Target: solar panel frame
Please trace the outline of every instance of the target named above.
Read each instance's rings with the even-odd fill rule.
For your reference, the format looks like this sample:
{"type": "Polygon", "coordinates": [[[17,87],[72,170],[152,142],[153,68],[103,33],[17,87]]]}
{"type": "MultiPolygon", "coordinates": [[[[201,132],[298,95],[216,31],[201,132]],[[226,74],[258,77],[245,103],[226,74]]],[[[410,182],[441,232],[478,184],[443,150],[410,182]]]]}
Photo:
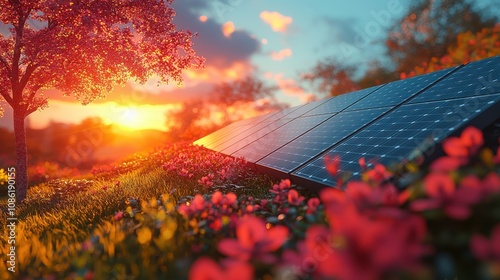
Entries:
{"type": "MultiPolygon", "coordinates": [[[[405,129],[385,135],[384,133],[394,127],[403,127],[409,123],[404,121],[405,115],[412,111],[412,107],[419,107],[423,110],[431,108],[446,108],[451,105],[457,105],[453,111],[441,111],[444,121],[439,119],[433,121],[434,125],[429,125],[425,130],[434,130],[444,123],[448,123],[446,131],[433,138],[431,143],[429,138],[426,144],[433,143],[435,151],[439,151],[441,141],[447,137],[456,135],[467,126],[472,125],[482,129],[500,117],[498,113],[500,109],[500,94],[493,95],[436,101],[402,105],[371,124],[364,129],[345,139],[339,143],[303,165],[291,174],[290,178],[296,183],[302,183],[313,184],[315,188],[330,187],[336,183],[327,173],[323,161],[325,155],[340,155],[341,161],[339,171],[356,172],[359,158],[378,154],[385,155],[377,160],[383,164],[395,163],[410,156],[415,149],[419,148],[419,144],[427,139],[405,129]],[[467,104],[475,104],[474,107],[483,104],[482,108],[467,109],[469,114],[464,120],[464,109],[467,104]],[[408,153],[399,157],[391,155],[395,149],[406,149],[408,153]],[[415,142],[412,146],[402,146],[399,138],[415,142]],[[363,148],[359,145],[367,142],[378,143],[373,148],[363,148]],[[380,150],[379,147],[385,148],[389,153],[374,152],[374,150],[380,150]],[[455,122],[451,127],[450,122],[455,122]],[[379,141],[376,139],[385,139],[379,141]],[[356,152],[358,150],[364,152],[356,152]]],[[[425,154],[424,147],[420,147],[427,158],[435,158],[439,152],[431,154],[425,154]]],[[[353,173],[354,179],[360,174],[353,173]]]]}

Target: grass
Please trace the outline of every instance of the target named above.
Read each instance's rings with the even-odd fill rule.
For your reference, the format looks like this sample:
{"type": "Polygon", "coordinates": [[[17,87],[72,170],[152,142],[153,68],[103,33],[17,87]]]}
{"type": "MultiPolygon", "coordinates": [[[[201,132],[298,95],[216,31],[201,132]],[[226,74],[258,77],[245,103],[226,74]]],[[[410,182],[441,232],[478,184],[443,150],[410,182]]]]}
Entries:
{"type": "MultiPolygon", "coordinates": [[[[118,164],[115,170],[93,180],[55,180],[29,188],[27,201],[17,207],[17,244],[19,266],[23,268],[23,273],[33,278],[43,278],[55,271],[58,278],[67,277],[66,272],[72,269],[71,261],[81,250],[82,243],[94,235],[102,235],[117,225],[109,225],[115,214],[127,210],[127,202],[134,200],[138,204],[168,194],[171,205],[177,205],[178,199],[192,196],[197,193],[209,193],[214,190],[200,186],[196,178],[186,178],[170,174],[160,166],[161,162],[169,159],[169,154],[164,154],[160,161],[155,153],[149,157],[140,159],[140,164],[118,164]]],[[[268,193],[271,181],[269,177],[245,171],[245,177],[240,176],[239,181],[216,187],[226,192],[231,191],[244,196],[262,196],[268,193]]],[[[4,233],[8,231],[6,225],[7,215],[3,210],[0,225],[4,233]]],[[[5,267],[0,267],[0,275],[3,280],[7,273],[5,267]]],[[[104,276],[111,271],[96,269],[104,276]]],[[[2,253],[6,254],[8,246],[4,246],[2,253]]],[[[181,238],[176,243],[185,243],[185,239],[181,238]]],[[[6,201],[1,206],[5,209],[6,201]]],[[[123,252],[129,258],[134,258],[123,252]]],[[[121,269],[115,269],[118,274],[121,269]]]]}

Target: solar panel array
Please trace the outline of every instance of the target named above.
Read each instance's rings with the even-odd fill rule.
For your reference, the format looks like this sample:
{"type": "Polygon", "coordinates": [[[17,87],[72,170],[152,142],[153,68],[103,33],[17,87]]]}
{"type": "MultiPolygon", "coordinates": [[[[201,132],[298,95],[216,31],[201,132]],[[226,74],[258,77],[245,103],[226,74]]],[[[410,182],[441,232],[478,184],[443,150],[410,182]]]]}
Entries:
{"type": "Polygon", "coordinates": [[[434,145],[437,145],[448,136],[457,134],[468,125],[484,128],[500,118],[500,56],[468,64],[406,79],[318,101],[249,119],[233,123],[193,143],[235,157],[244,157],[259,170],[277,177],[291,179],[294,183],[313,188],[329,186],[335,186],[335,180],[327,172],[324,161],[325,156],[340,155],[340,171],[352,175],[353,179],[360,175],[359,159],[364,158],[369,162],[377,162],[387,165],[411,159],[417,155],[427,155],[434,145]]]}

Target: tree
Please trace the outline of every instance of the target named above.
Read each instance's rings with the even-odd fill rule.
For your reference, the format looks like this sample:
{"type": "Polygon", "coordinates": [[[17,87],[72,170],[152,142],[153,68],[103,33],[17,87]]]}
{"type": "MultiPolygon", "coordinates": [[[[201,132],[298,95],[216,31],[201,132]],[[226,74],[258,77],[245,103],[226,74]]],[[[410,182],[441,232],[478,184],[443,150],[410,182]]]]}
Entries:
{"type": "Polygon", "coordinates": [[[302,80],[309,82],[321,93],[326,94],[329,96],[334,96],[354,91],[360,89],[356,82],[352,78],[356,69],[353,67],[342,64],[332,59],[327,59],[327,60],[318,62],[308,73],[302,73],[302,80]]]}
{"type": "Polygon", "coordinates": [[[392,59],[397,73],[408,73],[416,66],[421,65],[422,61],[427,61],[434,57],[441,57],[445,55],[448,49],[455,44],[457,35],[466,32],[478,33],[484,28],[493,27],[498,21],[498,17],[488,16],[485,12],[478,9],[474,1],[466,0],[449,1],[443,0],[418,0],[413,2],[407,14],[389,28],[389,33],[386,43],[388,56],[392,59]]]}
{"type": "Polygon", "coordinates": [[[195,100],[190,102],[184,103],[179,110],[170,111],[166,113],[169,139],[173,141],[182,140],[193,140],[201,137],[219,128],[232,122],[240,120],[248,116],[248,110],[265,113],[285,108],[284,104],[278,102],[274,97],[274,93],[279,88],[272,86],[267,86],[260,80],[252,75],[244,78],[230,82],[223,82],[216,85],[209,93],[210,99],[206,100],[195,100]]]}
{"type": "Polygon", "coordinates": [[[274,93],[279,89],[274,86],[267,86],[259,79],[253,76],[248,76],[245,78],[230,82],[224,82],[216,85],[212,91],[212,96],[215,96],[213,104],[217,106],[220,112],[224,113],[222,125],[225,125],[231,122],[242,119],[244,116],[244,112],[240,112],[240,114],[230,113],[228,112],[228,108],[236,109],[241,107],[250,103],[254,104],[258,100],[266,99],[269,100],[262,108],[257,108],[261,111],[269,111],[278,110],[283,108],[283,104],[279,103],[274,97],[274,93]]]}
{"type": "Polygon", "coordinates": [[[491,28],[483,28],[480,32],[474,33],[469,31],[458,34],[455,44],[447,49],[447,53],[441,57],[435,57],[423,62],[407,73],[401,73],[401,78],[407,78],[413,76],[440,70],[467,63],[473,61],[483,59],[494,56],[500,55],[500,23],[491,28]]]}
{"type": "Polygon", "coordinates": [[[194,35],[187,31],[178,31],[172,22],[175,12],[170,6],[173,0],[125,0],[121,1],[109,0],[98,1],[58,0],[0,0],[0,24],[10,30],[8,34],[0,34],[0,94],[13,109],[17,164],[16,177],[16,196],[19,201],[25,200],[27,188],[27,163],[26,140],[24,121],[28,115],[49,105],[43,94],[44,89],[57,89],[65,95],[74,95],[84,106],[97,98],[103,98],[116,84],[125,84],[130,78],[142,83],[154,74],[163,82],[175,81],[180,83],[182,71],[191,66],[200,66],[204,61],[193,52],[191,39],[194,35]]]}

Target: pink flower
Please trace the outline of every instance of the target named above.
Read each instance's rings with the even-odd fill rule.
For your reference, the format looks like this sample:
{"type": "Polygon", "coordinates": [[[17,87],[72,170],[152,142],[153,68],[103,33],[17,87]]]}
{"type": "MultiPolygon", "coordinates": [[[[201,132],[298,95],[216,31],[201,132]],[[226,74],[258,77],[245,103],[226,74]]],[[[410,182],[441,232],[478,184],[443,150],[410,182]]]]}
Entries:
{"type": "Polygon", "coordinates": [[[309,214],[311,214],[315,212],[317,208],[320,204],[320,202],[319,198],[317,198],[313,197],[315,198],[310,198],[307,203],[307,211],[305,211],[309,214]]]}
{"type": "Polygon", "coordinates": [[[283,226],[276,226],[268,230],[266,228],[265,221],[253,216],[245,216],[244,218],[240,219],[236,229],[236,239],[231,239],[227,238],[220,241],[217,247],[220,253],[238,260],[247,261],[253,258],[266,263],[272,263],[277,260],[270,253],[280,248],[287,239],[288,233],[288,229],[283,226]]]}
{"type": "Polygon", "coordinates": [[[464,164],[464,162],[458,158],[449,156],[447,156],[436,159],[430,166],[431,171],[436,172],[446,172],[444,173],[450,172],[455,170],[464,164]]]}
{"type": "Polygon", "coordinates": [[[288,193],[288,202],[292,205],[293,205],[297,206],[301,204],[305,199],[303,196],[299,196],[298,192],[294,189],[291,189],[288,193]]]}
{"type": "Polygon", "coordinates": [[[115,220],[117,221],[122,219],[124,214],[122,211],[119,212],[114,215],[114,220],[115,220]]]}
{"type": "Polygon", "coordinates": [[[254,275],[253,267],[246,263],[238,262],[224,262],[222,266],[217,263],[213,260],[207,257],[199,257],[193,264],[190,269],[188,279],[193,280],[249,280],[253,279],[253,273],[254,275]]]}
{"type": "Polygon", "coordinates": [[[273,185],[272,189],[269,191],[276,194],[282,193],[281,192],[289,189],[291,185],[291,183],[289,179],[284,179],[286,180],[283,180],[278,184],[273,185]]]}
{"type": "Polygon", "coordinates": [[[211,200],[213,204],[218,205],[222,205],[231,206],[235,204],[237,200],[237,195],[231,192],[225,195],[223,195],[220,191],[216,191],[212,196],[212,198],[211,200]]]}
{"type": "Polygon", "coordinates": [[[424,180],[424,186],[426,193],[429,197],[428,199],[422,199],[414,201],[411,205],[411,209],[415,211],[421,211],[442,208],[445,213],[452,218],[462,220],[468,218],[470,215],[469,205],[472,204],[472,201],[464,201],[460,199],[462,195],[456,196],[456,187],[454,182],[448,175],[437,173],[429,173],[424,180]]]}
{"type": "Polygon", "coordinates": [[[470,126],[465,129],[464,130],[459,137],[451,137],[447,139],[443,142],[443,149],[447,155],[454,157],[461,158],[467,158],[477,153],[477,152],[484,142],[482,131],[474,127],[470,126]]]}
{"type": "Polygon", "coordinates": [[[485,260],[500,261],[500,224],[493,229],[491,236],[491,240],[489,240],[483,236],[477,234],[471,237],[470,244],[472,251],[477,258],[481,260],[485,260]]]}
{"type": "Polygon", "coordinates": [[[368,180],[373,182],[380,183],[385,180],[389,178],[391,175],[392,174],[388,171],[387,170],[385,166],[381,164],[376,164],[373,169],[370,170],[366,172],[366,174],[368,178],[368,180]]]}
{"type": "Polygon", "coordinates": [[[334,177],[338,174],[339,169],[341,161],[339,155],[335,155],[332,159],[329,155],[326,155],[324,158],[324,162],[326,169],[331,176],[334,177]]]}

